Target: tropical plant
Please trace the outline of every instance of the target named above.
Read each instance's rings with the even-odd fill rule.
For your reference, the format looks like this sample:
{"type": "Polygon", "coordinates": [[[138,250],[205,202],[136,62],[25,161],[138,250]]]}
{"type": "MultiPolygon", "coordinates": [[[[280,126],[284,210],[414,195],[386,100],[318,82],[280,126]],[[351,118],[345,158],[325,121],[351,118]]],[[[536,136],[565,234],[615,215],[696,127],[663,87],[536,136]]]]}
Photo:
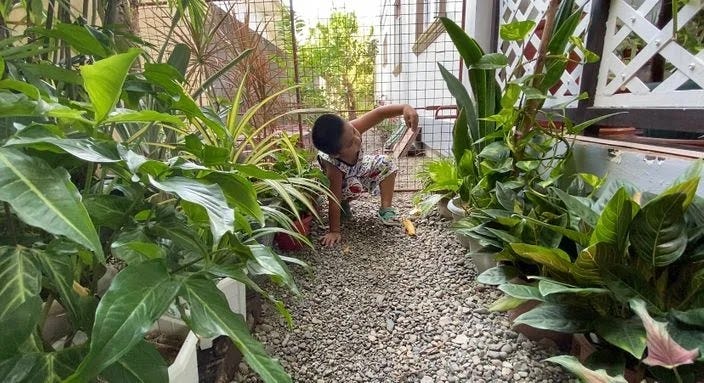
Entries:
{"type": "Polygon", "coordinates": [[[704,270],[701,226],[704,221],[704,200],[695,196],[702,168],[698,162],[675,184],[657,196],[640,193],[614,183],[604,189],[597,200],[575,198],[565,193],[558,194],[566,205],[564,225],[535,222],[549,229],[559,239],[560,248],[513,242],[510,246],[515,258],[538,266],[532,282],[520,286],[506,281],[520,273],[514,267],[506,265],[488,271],[480,277],[480,282],[496,284],[507,295],[492,307],[498,310],[510,309],[528,300],[538,300],[541,304],[517,318],[515,323],[524,323],[533,327],[571,333],[578,332],[594,333],[600,340],[600,349],[621,354],[617,360],[625,361],[630,366],[637,366],[640,361],[649,366],[648,374],[669,381],[698,381],[704,373],[701,363],[704,346],[704,324],[698,315],[704,308],[704,290],[701,281],[704,270]],[[648,358],[643,359],[646,346],[649,351],[648,358]],[[651,314],[662,321],[649,319],[651,314]],[[633,320],[633,312],[641,319],[633,320]]]}
{"type": "MultiPolygon", "coordinates": [[[[284,261],[299,262],[281,257],[253,240],[258,232],[251,225],[274,215],[290,225],[290,219],[259,203],[256,184],[297,185],[280,174],[260,166],[273,151],[265,144],[257,145],[249,127],[251,108],[241,115],[237,110],[224,122],[212,109],[202,108],[184,88],[185,67],[154,61],[137,66],[142,51],[134,48],[123,52],[113,43],[108,30],[79,23],[60,23],[28,30],[25,35],[2,40],[0,48],[0,200],[4,205],[0,238],[0,277],[3,289],[0,295],[0,333],[9,341],[0,346],[0,376],[3,381],[87,381],[99,376],[110,381],[167,381],[165,361],[143,337],[157,318],[175,301],[192,330],[201,336],[229,335],[253,369],[269,382],[291,381],[278,362],[267,356],[261,345],[250,336],[241,316],[232,313],[213,279],[229,276],[266,296],[290,320],[283,304],[252,281],[251,276],[264,275],[296,292],[296,287],[284,261]],[[56,302],[64,309],[71,323],[67,334],[59,339],[44,339],[43,325],[56,302]],[[96,296],[108,262],[122,268],[102,296],[96,296]]],[[[291,202],[298,198],[285,187],[281,191],[291,202]]],[[[204,89],[215,79],[211,77],[196,89],[204,89]]]]}
{"type": "Polygon", "coordinates": [[[422,189],[414,196],[414,203],[420,210],[422,215],[427,214],[441,199],[454,197],[458,192],[462,184],[462,179],[458,176],[455,161],[449,158],[439,158],[423,163],[422,170],[416,174],[422,185],[422,189]]]}
{"type": "MultiPolygon", "coordinates": [[[[496,79],[496,70],[506,67],[509,58],[500,53],[485,54],[477,42],[471,38],[451,19],[440,18],[467,67],[472,91],[471,95],[457,78],[439,63],[441,73],[457,102],[459,113],[453,129],[453,154],[459,175],[463,180],[459,194],[466,207],[485,208],[497,206],[497,201],[493,196],[497,182],[502,182],[504,187],[515,191],[538,184],[545,187],[557,181],[563,173],[564,160],[569,158],[571,143],[565,139],[566,135],[575,134],[604,117],[575,125],[566,118],[562,129],[556,129],[554,121],[559,115],[541,111],[542,104],[549,96],[549,90],[558,82],[570,59],[570,52],[584,47],[579,37],[573,35],[584,10],[576,8],[573,1],[550,1],[545,16],[545,25],[532,73],[519,77],[517,72],[510,74],[502,88],[496,79]],[[544,124],[538,120],[548,120],[544,124]]],[[[502,39],[508,41],[524,41],[536,26],[536,22],[530,20],[502,25],[500,31],[502,39]]],[[[590,62],[595,60],[594,53],[583,51],[584,58],[590,62]]],[[[523,71],[526,64],[521,60],[517,66],[523,71]]]]}

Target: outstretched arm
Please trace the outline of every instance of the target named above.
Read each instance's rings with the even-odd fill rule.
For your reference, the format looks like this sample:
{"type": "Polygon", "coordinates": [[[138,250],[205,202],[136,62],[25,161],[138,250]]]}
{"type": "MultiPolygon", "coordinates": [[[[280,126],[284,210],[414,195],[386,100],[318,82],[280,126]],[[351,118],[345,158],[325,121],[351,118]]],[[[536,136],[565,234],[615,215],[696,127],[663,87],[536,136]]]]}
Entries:
{"type": "Polygon", "coordinates": [[[382,121],[388,118],[403,115],[406,125],[413,130],[417,129],[418,121],[418,116],[414,108],[407,104],[392,104],[378,107],[349,122],[361,133],[363,133],[382,121]]]}

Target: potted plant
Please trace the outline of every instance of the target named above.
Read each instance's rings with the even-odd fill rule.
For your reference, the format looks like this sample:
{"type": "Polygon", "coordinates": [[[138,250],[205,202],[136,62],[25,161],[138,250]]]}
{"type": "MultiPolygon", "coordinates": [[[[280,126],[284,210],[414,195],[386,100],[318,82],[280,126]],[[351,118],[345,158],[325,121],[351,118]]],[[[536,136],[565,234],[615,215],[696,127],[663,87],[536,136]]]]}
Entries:
{"type": "Polygon", "coordinates": [[[417,175],[423,185],[421,190],[414,197],[414,202],[419,209],[422,215],[426,215],[433,207],[437,207],[439,214],[443,217],[449,219],[453,218],[452,214],[448,208],[448,203],[458,192],[461,186],[461,180],[458,175],[456,165],[452,159],[444,158],[437,158],[424,163],[422,169],[417,175]]]}
{"type": "Polygon", "coordinates": [[[702,168],[698,162],[675,184],[658,195],[643,193],[612,183],[605,186],[593,202],[562,194],[568,219],[565,226],[541,224],[563,239],[560,249],[515,242],[509,246],[518,258],[538,265],[534,279],[520,287],[506,281],[507,277],[515,275],[518,271],[506,266],[489,271],[480,279],[499,283],[508,297],[495,305],[497,309],[507,309],[528,299],[540,302],[535,308],[516,318],[516,322],[539,328],[563,332],[592,334],[598,342],[595,348],[601,354],[609,353],[619,355],[611,361],[622,375],[626,367],[639,370],[648,376],[669,381],[699,381],[704,373],[700,360],[704,342],[704,324],[693,314],[704,309],[702,285],[697,282],[703,273],[701,261],[702,237],[699,233],[703,217],[704,201],[695,196],[702,168]]]}

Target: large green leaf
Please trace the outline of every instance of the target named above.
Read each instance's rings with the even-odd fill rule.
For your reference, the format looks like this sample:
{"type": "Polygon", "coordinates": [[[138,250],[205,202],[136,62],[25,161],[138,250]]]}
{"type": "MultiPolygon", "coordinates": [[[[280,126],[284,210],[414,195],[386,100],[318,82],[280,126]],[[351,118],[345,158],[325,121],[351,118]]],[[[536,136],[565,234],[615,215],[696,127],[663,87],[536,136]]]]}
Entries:
{"type": "Polygon", "coordinates": [[[594,314],[590,313],[572,306],[566,306],[547,303],[543,303],[527,312],[522,314],[515,319],[514,323],[519,324],[524,324],[536,328],[567,333],[577,333],[586,331],[591,327],[590,323],[594,314]]]}
{"type": "Polygon", "coordinates": [[[63,382],[65,377],[69,376],[79,363],[85,350],[78,348],[72,348],[55,352],[47,353],[30,353],[16,356],[12,358],[0,362],[0,381],[4,382],[31,383],[39,382],[46,383],[56,383],[63,382]]]}
{"type": "Polygon", "coordinates": [[[275,383],[284,382],[291,382],[291,378],[286,373],[277,361],[268,356],[261,344],[250,335],[246,324],[241,316],[231,311],[224,296],[217,288],[212,281],[200,276],[192,276],[185,281],[183,288],[186,299],[190,305],[191,311],[191,322],[193,330],[200,335],[210,337],[221,335],[229,336],[243,355],[249,366],[260,375],[265,382],[275,383]]]}
{"type": "MultiPolygon", "coordinates": [[[[445,67],[438,63],[441,74],[447,85],[448,89],[456,100],[459,110],[460,108],[464,112],[467,124],[466,125],[470,141],[469,142],[470,146],[462,147],[462,153],[467,149],[471,150],[474,143],[481,138],[477,121],[477,112],[474,104],[464,85],[460,82],[458,78],[448,71],[445,67]]],[[[458,129],[462,129],[462,126],[458,126],[458,122],[456,120],[456,125],[458,129]]],[[[458,144],[453,142],[453,148],[458,144]]],[[[461,142],[460,144],[466,145],[466,142],[461,142]]]]}
{"type": "Polygon", "coordinates": [[[99,58],[106,57],[109,53],[97,38],[91,33],[87,27],[75,24],[59,23],[52,30],[40,29],[41,28],[34,29],[35,32],[64,41],[71,45],[75,50],[83,54],[99,57],[99,58]]]}
{"type": "Polygon", "coordinates": [[[102,248],[96,231],[84,206],[80,200],[80,196],[67,171],[62,168],[53,169],[45,162],[38,158],[29,156],[14,149],[0,148],[0,200],[8,202],[13,208],[22,221],[30,225],[38,227],[53,234],[62,235],[93,250],[100,260],[104,260],[102,248]]]}
{"type": "Polygon", "coordinates": [[[292,291],[298,295],[299,291],[288,268],[278,255],[271,250],[271,248],[258,244],[246,246],[251,250],[252,258],[247,263],[247,267],[253,275],[269,275],[275,280],[284,284],[292,291]]]}
{"type": "Polygon", "coordinates": [[[96,140],[91,138],[83,139],[70,139],[51,137],[13,137],[8,140],[5,146],[30,146],[34,144],[48,144],[55,146],[72,155],[80,159],[87,161],[101,163],[108,163],[117,162],[121,160],[117,151],[116,144],[114,141],[102,140],[96,140]]]}
{"type": "Polygon", "coordinates": [[[143,262],[155,259],[162,259],[166,257],[164,249],[155,243],[143,241],[134,241],[119,239],[114,242],[111,245],[112,254],[118,258],[124,261],[129,265],[143,262]]]}
{"type": "Polygon", "coordinates": [[[569,211],[570,215],[577,216],[585,222],[591,227],[595,226],[599,217],[597,213],[588,205],[586,200],[573,196],[557,188],[552,189],[565,204],[569,211]]]}
{"type": "Polygon", "coordinates": [[[141,341],[121,358],[116,362],[105,369],[100,375],[109,382],[132,383],[155,383],[162,382],[167,383],[169,380],[168,371],[168,367],[164,359],[152,344],[145,341],[141,341]]]}
{"type": "Polygon", "coordinates": [[[613,318],[601,318],[595,322],[596,333],[605,339],[610,343],[631,354],[637,359],[641,360],[646,347],[646,333],[641,320],[628,320],[613,318]]]}
{"type": "Polygon", "coordinates": [[[628,303],[632,298],[640,298],[646,302],[650,311],[660,313],[662,310],[663,303],[654,286],[645,279],[637,270],[618,264],[608,264],[603,266],[599,263],[599,270],[606,285],[612,292],[617,300],[624,304],[628,303]]]}
{"type": "Polygon", "coordinates": [[[95,111],[95,118],[96,123],[103,121],[113,109],[117,103],[121,94],[124,81],[134,61],[141,52],[139,49],[132,48],[126,53],[114,55],[89,65],[83,66],[79,69],[84,80],[84,87],[88,94],[95,111]]]}
{"type": "Polygon", "coordinates": [[[584,288],[545,279],[539,281],[538,288],[542,296],[546,297],[555,294],[575,294],[581,296],[585,296],[607,294],[610,292],[606,289],[600,288],[584,288]]]}
{"type": "Polygon", "coordinates": [[[603,242],[615,245],[621,254],[624,252],[627,245],[627,238],[630,224],[634,214],[633,214],[637,208],[624,188],[620,188],[616,194],[612,197],[599,217],[591,237],[590,244],[594,244],[598,242],[603,242]]]}
{"type": "Polygon", "coordinates": [[[509,283],[506,283],[499,286],[499,290],[512,297],[524,300],[533,300],[544,301],[543,297],[537,286],[526,285],[522,285],[509,283]]]}
{"type": "Polygon", "coordinates": [[[511,41],[520,41],[525,39],[528,34],[532,31],[536,24],[536,22],[531,20],[527,20],[525,21],[515,21],[508,24],[501,25],[500,30],[500,35],[502,40],[511,41]]]}
{"type": "Polygon", "coordinates": [[[165,239],[171,240],[176,246],[180,248],[198,255],[202,257],[206,255],[207,251],[202,240],[198,236],[193,227],[182,221],[174,217],[169,219],[161,219],[155,222],[155,224],[149,227],[149,233],[153,235],[157,235],[165,239]]]}
{"type": "Polygon", "coordinates": [[[84,197],[84,203],[91,218],[95,226],[104,226],[116,230],[123,226],[128,218],[130,208],[133,204],[133,201],[126,197],[113,195],[98,194],[100,195],[88,195],[84,197]]]}
{"type": "Polygon", "coordinates": [[[137,111],[124,109],[117,109],[108,116],[104,122],[105,124],[112,123],[146,123],[155,122],[164,123],[180,127],[184,127],[185,125],[183,120],[181,117],[170,114],[162,113],[151,110],[141,110],[137,111]]]}
{"type": "Polygon", "coordinates": [[[264,223],[264,217],[257,198],[256,192],[252,183],[242,176],[235,174],[211,173],[206,178],[211,181],[220,185],[226,197],[230,204],[240,209],[261,223],[264,223]]]}
{"type": "Polygon", "coordinates": [[[73,277],[76,271],[71,255],[78,254],[78,249],[70,242],[55,241],[50,245],[46,251],[36,253],[47,282],[53,287],[53,291],[57,292],[59,300],[62,306],[67,312],[71,318],[71,322],[79,329],[87,332],[92,328],[94,312],[98,301],[91,295],[81,297],[74,288],[74,281],[73,277]],[[70,249],[72,244],[75,249],[70,249]]]}
{"type": "Polygon", "coordinates": [[[629,383],[621,374],[614,377],[607,374],[605,369],[592,370],[586,367],[579,362],[580,361],[573,356],[560,355],[562,356],[557,356],[546,359],[547,361],[561,365],[570,372],[580,378],[581,382],[592,383],[629,383]]]}
{"type": "Polygon", "coordinates": [[[704,329],[704,308],[698,308],[685,311],[672,310],[672,313],[675,318],[683,323],[690,325],[699,327],[704,329]]]}
{"type": "Polygon", "coordinates": [[[222,237],[226,232],[234,230],[234,211],[228,205],[226,199],[220,186],[216,184],[207,184],[197,180],[183,177],[173,177],[165,179],[161,181],[157,181],[150,176],[150,181],[154,186],[163,191],[173,193],[177,195],[184,200],[201,206],[206,210],[210,221],[211,229],[214,243],[217,244],[222,237]]]}
{"type": "Polygon", "coordinates": [[[519,243],[514,243],[509,245],[513,251],[521,257],[545,266],[556,271],[564,273],[569,273],[572,265],[569,255],[560,249],[553,249],[534,245],[519,243]]]}
{"type": "Polygon", "coordinates": [[[505,265],[501,265],[489,269],[485,271],[477,277],[477,282],[490,285],[500,285],[508,282],[519,275],[518,269],[512,266],[505,265]]]}
{"type": "Polygon", "coordinates": [[[0,247],[0,340],[0,359],[10,356],[17,351],[18,347],[29,337],[40,318],[42,302],[38,295],[41,289],[41,274],[36,265],[32,253],[27,249],[20,247],[0,247]]]}
{"type": "Polygon", "coordinates": [[[636,255],[640,257],[654,267],[666,266],[674,262],[684,253],[687,243],[686,225],[683,216],[683,204],[687,196],[682,193],[663,195],[651,201],[642,208],[633,220],[630,230],[630,238],[631,246],[636,255]]]}
{"type": "Polygon", "coordinates": [[[81,382],[94,377],[108,366],[118,361],[143,339],[144,335],[174,300],[181,285],[170,276],[162,260],[155,260],[128,266],[118,273],[100,302],[96,311],[89,352],[77,370],[68,381],[73,382],[81,382]]]}

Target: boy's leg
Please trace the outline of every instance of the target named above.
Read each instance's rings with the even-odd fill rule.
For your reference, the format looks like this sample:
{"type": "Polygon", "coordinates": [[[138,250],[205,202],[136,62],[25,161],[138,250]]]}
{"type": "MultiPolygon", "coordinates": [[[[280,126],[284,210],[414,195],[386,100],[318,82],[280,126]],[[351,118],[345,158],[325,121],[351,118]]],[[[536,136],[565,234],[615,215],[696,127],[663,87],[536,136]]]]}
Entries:
{"type": "Polygon", "coordinates": [[[379,183],[380,192],[381,200],[381,208],[390,208],[392,205],[393,196],[395,185],[395,179],[397,172],[395,171],[390,174],[379,183]]]}

